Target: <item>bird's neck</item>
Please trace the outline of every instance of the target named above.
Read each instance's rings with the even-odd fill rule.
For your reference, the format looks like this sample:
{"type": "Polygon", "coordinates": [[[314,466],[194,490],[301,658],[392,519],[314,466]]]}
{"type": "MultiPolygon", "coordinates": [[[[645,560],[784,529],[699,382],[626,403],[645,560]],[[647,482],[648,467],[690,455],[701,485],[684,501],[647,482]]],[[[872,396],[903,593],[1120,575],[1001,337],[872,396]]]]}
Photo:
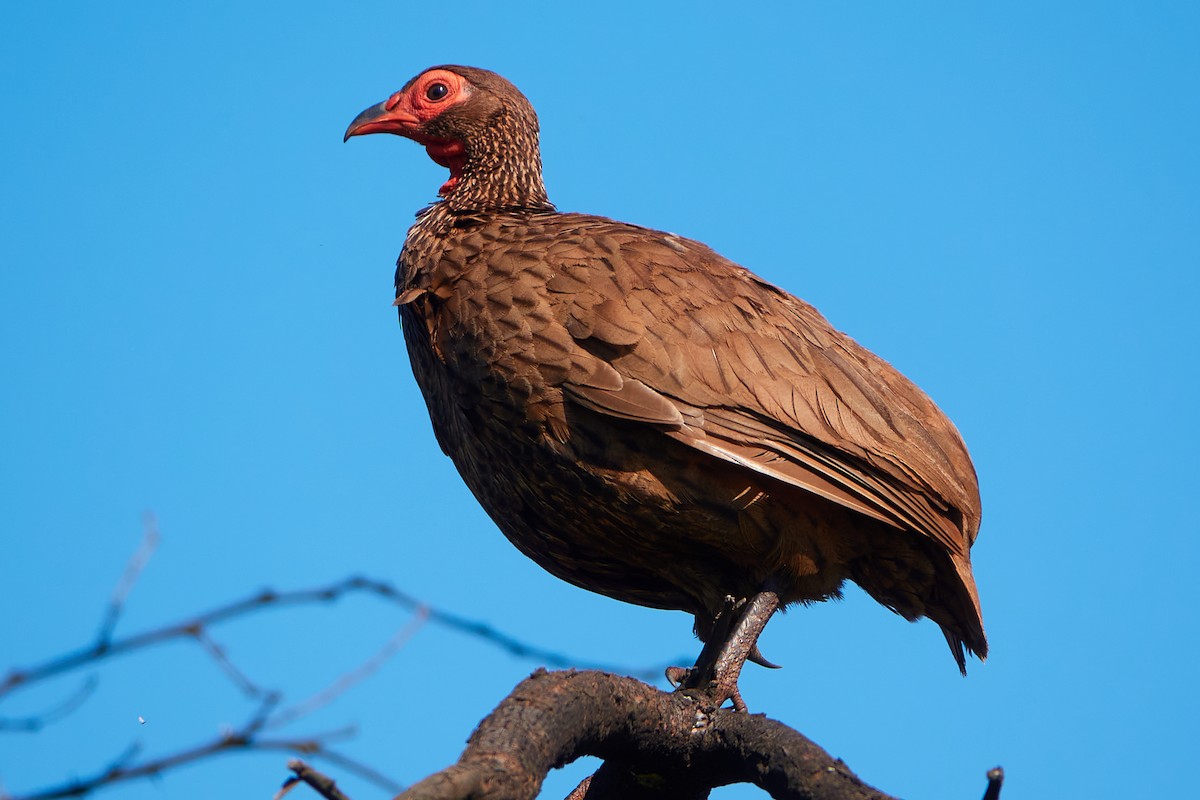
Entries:
{"type": "Polygon", "coordinates": [[[515,211],[553,211],[554,207],[549,201],[543,180],[537,126],[515,124],[491,129],[491,135],[475,138],[469,147],[468,156],[457,182],[446,194],[441,204],[449,211],[460,212],[515,211]]]}

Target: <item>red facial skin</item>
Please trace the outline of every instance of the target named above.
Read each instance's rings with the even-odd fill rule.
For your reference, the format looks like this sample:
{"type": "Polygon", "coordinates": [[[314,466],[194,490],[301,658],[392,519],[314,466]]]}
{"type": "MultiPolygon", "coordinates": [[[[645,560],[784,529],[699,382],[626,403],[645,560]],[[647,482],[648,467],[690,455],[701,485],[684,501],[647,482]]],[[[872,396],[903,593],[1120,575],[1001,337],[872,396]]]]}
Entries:
{"type": "Polygon", "coordinates": [[[473,89],[462,76],[444,69],[432,69],[422,74],[405,89],[394,94],[386,101],[362,112],[351,124],[344,138],[374,133],[389,133],[404,136],[424,145],[430,158],[436,163],[450,170],[450,178],[439,190],[439,195],[445,196],[452,192],[460,179],[466,160],[465,145],[460,141],[433,137],[423,133],[424,125],[450,108],[467,100],[473,89]],[[433,88],[439,84],[446,89],[445,95],[438,96],[442,90],[433,88]]]}

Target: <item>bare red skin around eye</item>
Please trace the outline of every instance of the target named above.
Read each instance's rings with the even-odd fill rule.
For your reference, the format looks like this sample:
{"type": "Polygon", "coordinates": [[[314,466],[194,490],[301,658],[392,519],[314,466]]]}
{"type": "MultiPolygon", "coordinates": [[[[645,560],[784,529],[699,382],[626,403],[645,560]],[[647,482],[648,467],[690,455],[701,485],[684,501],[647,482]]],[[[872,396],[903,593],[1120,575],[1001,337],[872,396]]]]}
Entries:
{"type": "MultiPolygon", "coordinates": [[[[408,89],[395,93],[387,102],[386,108],[391,112],[414,118],[414,129],[445,112],[449,108],[465,101],[470,96],[470,86],[463,77],[446,70],[431,70],[420,76],[408,89]],[[447,87],[448,93],[438,101],[429,100],[427,93],[430,86],[439,82],[447,87]]],[[[466,160],[465,147],[462,142],[423,135],[414,130],[409,136],[426,147],[427,153],[434,162],[449,169],[451,173],[450,179],[439,189],[439,195],[445,196],[454,189],[462,173],[466,160]]]]}

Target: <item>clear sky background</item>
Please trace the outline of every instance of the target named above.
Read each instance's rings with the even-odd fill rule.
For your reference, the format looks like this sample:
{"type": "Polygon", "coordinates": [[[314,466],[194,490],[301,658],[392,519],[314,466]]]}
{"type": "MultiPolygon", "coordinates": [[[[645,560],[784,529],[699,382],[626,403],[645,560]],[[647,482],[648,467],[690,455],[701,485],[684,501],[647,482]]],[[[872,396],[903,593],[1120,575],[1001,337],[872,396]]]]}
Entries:
{"type": "MultiPolygon", "coordinates": [[[[988,767],[1004,765],[1011,797],[1189,796],[1195,788],[1197,697],[1197,297],[1200,240],[1200,7],[1193,3],[815,4],[497,4],[145,3],[7,3],[0,15],[0,425],[0,673],[87,643],[140,533],[143,510],[156,513],[164,541],[133,592],[117,633],[131,633],[267,587],[301,588],[360,573],[387,580],[430,603],[583,660],[640,666],[692,659],[698,649],[684,614],[631,607],[562,584],[519,555],[481,512],[434,441],[391,305],[393,264],[414,212],[432,199],[445,174],[416,145],[388,136],[341,142],[348,121],[429,65],[449,62],[491,67],[522,87],[541,114],[547,187],[560,209],[599,213],[697,238],[807,300],[926,389],[960,427],[980,472],[985,522],[973,555],[993,657],[961,679],[934,624],[909,625],[852,589],[844,602],[795,611],[771,623],[761,645],[785,670],[747,669],[742,688],[751,708],[797,727],[883,790],[909,797],[978,798],[988,767]]],[[[99,689],[82,709],[38,735],[0,733],[0,782],[13,795],[100,769],[136,741],[146,758],[210,738],[252,709],[195,644],[181,643],[95,668],[99,689]]],[[[289,730],[298,735],[356,723],[358,734],[339,749],[407,784],[455,760],[474,724],[535,666],[470,637],[429,624],[372,678],[289,730]]],[[[368,658],[409,620],[401,610],[362,598],[243,621],[212,632],[244,672],[300,701],[368,658]]],[[[109,792],[120,798],[269,797],[286,774],[284,753],[226,758],[109,792]]],[[[7,698],[0,715],[13,718],[52,707],[77,689],[79,676],[7,698]]],[[[554,774],[543,796],[560,798],[594,763],[554,774]]],[[[355,800],[387,795],[325,763],[355,800]]],[[[745,788],[718,791],[721,798],[757,796],[745,788]]]]}

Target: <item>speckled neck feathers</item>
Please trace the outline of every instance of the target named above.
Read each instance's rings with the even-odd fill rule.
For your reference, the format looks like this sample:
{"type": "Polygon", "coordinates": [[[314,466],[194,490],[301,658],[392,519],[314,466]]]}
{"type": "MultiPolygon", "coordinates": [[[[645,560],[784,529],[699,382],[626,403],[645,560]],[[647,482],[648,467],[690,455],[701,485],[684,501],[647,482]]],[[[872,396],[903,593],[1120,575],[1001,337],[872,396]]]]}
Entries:
{"type": "Polygon", "coordinates": [[[497,94],[496,112],[485,120],[470,120],[465,141],[467,160],[457,185],[440,203],[450,212],[522,211],[554,211],[554,206],[549,202],[543,180],[538,134],[539,128],[536,114],[526,98],[519,93],[497,94]]]}

